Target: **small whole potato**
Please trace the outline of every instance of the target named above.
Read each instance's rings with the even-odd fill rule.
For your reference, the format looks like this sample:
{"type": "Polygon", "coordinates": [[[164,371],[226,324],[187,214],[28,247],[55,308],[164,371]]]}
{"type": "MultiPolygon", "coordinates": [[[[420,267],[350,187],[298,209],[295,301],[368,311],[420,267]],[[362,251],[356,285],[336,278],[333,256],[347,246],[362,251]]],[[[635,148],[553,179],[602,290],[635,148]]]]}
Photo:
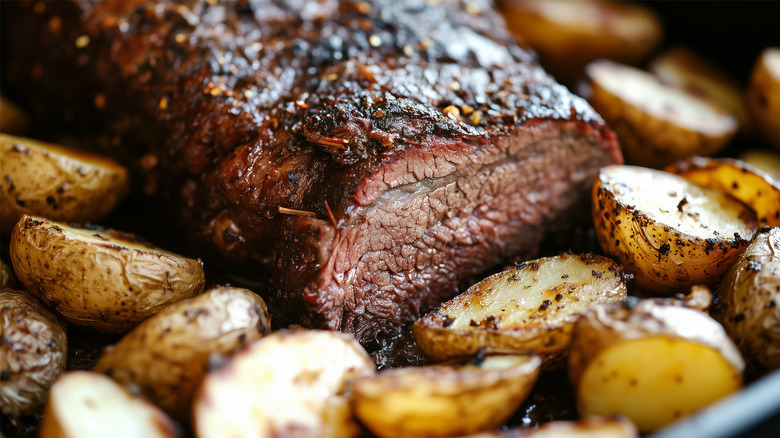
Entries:
{"type": "Polygon", "coordinates": [[[107,374],[120,384],[139,388],[143,395],[180,422],[188,422],[193,395],[208,371],[211,362],[230,355],[249,343],[262,337],[270,332],[270,317],[265,303],[260,296],[246,289],[225,286],[211,289],[197,297],[175,303],[142,323],[127,334],[116,344],[106,349],[94,367],[94,371],[107,374]]]}
{"type": "Polygon", "coordinates": [[[46,401],[49,388],[65,367],[67,356],[67,341],[64,328],[51,313],[26,293],[7,288],[0,291],[0,347],[0,410],[4,416],[15,416],[32,414],[38,411],[46,401]]]}

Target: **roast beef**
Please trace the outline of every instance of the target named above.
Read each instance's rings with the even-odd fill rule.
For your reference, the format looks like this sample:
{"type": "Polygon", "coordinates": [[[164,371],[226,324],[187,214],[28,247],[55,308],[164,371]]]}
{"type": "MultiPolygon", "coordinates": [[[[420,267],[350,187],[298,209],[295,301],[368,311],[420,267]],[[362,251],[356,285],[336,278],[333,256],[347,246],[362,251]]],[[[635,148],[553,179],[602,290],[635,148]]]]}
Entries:
{"type": "Polygon", "coordinates": [[[144,191],[169,197],[178,208],[178,217],[199,253],[246,277],[270,276],[269,301],[277,322],[352,332],[364,343],[397,333],[421,312],[454,295],[463,280],[513,258],[531,256],[545,235],[588,218],[587,196],[598,168],[622,160],[615,137],[591,108],[544,72],[532,53],[515,44],[491,4],[478,1],[428,1],[346,2],[266,1],[158,3],[31,2],[4,9],[8,60],[5,80],[39,104],[32,109],[43,117],[66,111],[72,125],[100,132],[98,144],[111,154],[136,162],[144,191]]]}

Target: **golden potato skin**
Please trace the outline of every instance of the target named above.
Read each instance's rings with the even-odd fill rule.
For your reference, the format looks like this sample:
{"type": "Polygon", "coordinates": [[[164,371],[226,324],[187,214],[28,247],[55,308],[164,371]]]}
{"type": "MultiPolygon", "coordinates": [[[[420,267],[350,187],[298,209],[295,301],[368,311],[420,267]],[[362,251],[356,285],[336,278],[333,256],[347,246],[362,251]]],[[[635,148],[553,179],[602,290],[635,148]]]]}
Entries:
{"type": "Polygon", "coordinates": [[[735,342],[747,361],[748,375],[752,377],[758,377],[780,368],[780,227],[762,229],[738,260],[727,272],[718,289],[712,314],[724,327],[729,335],[735,342]]]}
{"type": "Polygon", "coordinates": [[[79,229],[38,217],[25,215],[17,224],[11,235],[10,257],[19,280],[26,288],[71,323],[106,332],[123,333],[169,304],[197,295],[202,292],[206,280],[201,262],[158,249],[132,235],[108,229],[79,229]],[[88,233],[104,236],[98,239],[88,233]]]}
{"type": "Polygon", "coordinates": [[[67,340],[64,328],[50,312],[26,293],[7,288],[0,291],[0,335],[0,375],[0,410],[3,416],[17,416],[35,413],[41,408],[46,400],[49,388],[66,366],[67,352],[67,340]]]}
{"type": "Polygon", "coordinates": [[[23,214],[33,214],[70,222],[97,222],[113,210],[128,189],[128,170],[111,159],[86,152],[24,138],[0,134],[0,154],[3,158],[0,163],[0,228],[6,236],[23,214]]]}
{"type": "Polygon", "coordinates": [[[760,132],[766,140],[777,148],[780,148],[780,47],[769,47],[762,52],[753,69],[748,88],[748,103],[752,113],[756,120],[760,132]]]}
{"type": "Polygon", "coordinates": [[[113,346],[106,349],[94,367],[94,371],[107,374],[122,385],[139,387],[142,394],[176,419],[183,422],[188,421],[193,396],[209,367],[209,361],[222,356],[228,356],[246,345],[270,332],[270,317],[265,303],[260,296],[246,289],[225,286],[210,289],[197,297],[175,303],[140,324],[113,346]]]}

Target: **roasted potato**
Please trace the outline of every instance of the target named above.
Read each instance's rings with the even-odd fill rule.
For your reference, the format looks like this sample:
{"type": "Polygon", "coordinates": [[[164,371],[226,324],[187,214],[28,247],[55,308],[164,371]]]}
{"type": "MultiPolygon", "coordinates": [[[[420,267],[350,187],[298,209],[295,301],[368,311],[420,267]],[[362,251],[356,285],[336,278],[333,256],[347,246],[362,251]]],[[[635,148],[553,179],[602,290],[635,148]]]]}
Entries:
{"type": "Polygon", "coordinates": [[[0,96],[0,132],[19,135],[25,133],[29,127],[29,118],[23,110],[8,100],[0,96]]]}
{"type": "Polygon", "coordinates": [[[71,323],[106,332],[124,332],[170,304],[199,294],[203,289],[206,277],[200,261],[165,251],[129,234],[99,227],[79,228],[41,218],[25,215],[18,223],[11,236],[10,256],[17,277],[27,290],[36,295],[71,323]]]}
{"type": "Polygon", "coordinates": [[[734,340],[747,361],[749,375],[756,377],[780,368],[780,228],[763,228],[737,261],[727,272],[717,291],[717,296],[712,315],[722,323],[730,337],[734,340]]]}
{"type": "Polygon", "coordinates": [[[680,306],[660,304],[651,300],[641,300],[633,308],[620,304],[607,304],[591,308],[575,325],[569,360],[569,376],[575,391],[578,411],[582,416],[595,415],[622,415],[634,422],[640,431],[647,432],[655,430],[741,389],[744,363],[737,348],[727,335],[723,327],[705,313],[680,306]]]}
{"type": "Polygon", "coordinates": [[[600,58],[606,58],[630,64],[640,62],[659,44],[663,31],[660,19],[650,10],[639,5],[627,2],[583,1],[506,1],[500,2],[501,10],[512,33],[520,40],[537,51],[543,66],[555,76],[565,79],[576,77],[587,63],[600,58]]]}
{"type": "Polygon", "coordinates": [[[94,367],[94,371],[107,374],[122,385],[138,388],[143,395],[176,419],[182,422],[188,421],[194,393],[207,372],[211,361],[229,356],[246,345],[270,332],[270,319],[267,308],[261,297],[246,289],[231,287],[216,287],[199,296],[173,304],[142,323],[126,335],[116,344],[106,348],[94,367]]]}
{"type": "Polygon", "coordinates": [[[585,309],[596,303],[620,301],[626,298],[626,287],[621,269],[611,260],[601,256],[562,254],[558,256],[526,262],[513,269],[495,274],[474,285],[462,294],[441,305],[439,309],[426,315],[413,325],[414,338],[422,350],[434,360],[473,356],[478,351],[505,353],[523,353],[534,352],[542,357],[544,369],[556,368],[564,364],[574,322],[585,309]]]}
{"type": "Polygon", "coordinates": [[[354,412],[364,425],[379,437],[441,437],[458,436],[499,427],[514,413],[529,394],[538,376],[541,360],[535,356],[508,355],[504,356],[489,356],[480,361],[473,361],[458,365],[439,365],[399,368],[384,372],[376,376],[358,378],[353,381],[352,386],[354,412]]]}
{"type": "Polygon", "coordinates": [[[586,70],[592,92],[590,103],[616,132],[627,163],[656,168],[660,168],[678,159],[694,155],[710,155],[719,151],[736,133],[737,121],[729,111],[717,102],[683,88],[664,84],[651,74],[635,68],[605,60],[590,63],[586,70]]]}
{"type": "Polygon", "coordinates": [[[684,291],[697,284],[714,286],[728,268],[746,248],[758,229],[755,212],[739,201],[718,191],[694,184],[677,175],[642,167],[613,165],[602,168],[593,186],[592,213],[598,241],[605,253],[617,259],[628,273],[633,274],[636,285],[646,291],[666,295],[684,291]]]}
{"type": "Polygon", "coordinates": [[[780,152],[770,150],[754,149],[750,149],[740,154],[739,159],[769,174],[776,180],[780,180],[780,152]]]}
{"type": "Polygon", "coordinates": [[[46,400],[49,388],[57,377],[65,368],[67,356],[67,341],[64,328],[51,313],[26,293],[6,288],[0,292],[0,348],[0,411],[4,417],[27,415],[37,412],[43,405],[46,400]]]}
{"type": "Polygon", "coordinates": [[[193,428],[197,437],[208,438],[217,436],[242,437],[356,437],[360,430],[352,416],[347,391],[349,381],[357,377],[374,375],[375,365],[362,347],[350,335],[326,331],[283,331],[275,332],[238,353],[223,366],[208,374],[197,394],[193,408],[193,428]]]}
{"type": "Polygon", "coordinates": [[[0,163],[0,230],[6,236],[23,214],[41,215],[51,219],[72,222],[94,222],[101,219],[114,209],[128,188],[128,170],[111,159],[83,151],[0,133],[0,154],[3,158],[0,163]]]}
{"type": "Polygon", "coordinates": [[[721,103],[737,118],[740,130],[746,133],[751,133],[753,122],[748,109],[744,91],[738,82],[726,72],[722,70],[700,55],[687,48],[677,46],[669,49],[649,63],[649,71],[656,75],[662,82],[680,87],[690,88],[705,94],[710,98],[721,103]]]}
{"type": "Polygon", "coordinates": [[[171,438],[181,436],[180,429],[165,413],[155,406],[142,399],[132,395],[109,378],[101,374],[84,371],[70,371],[61,375],[52,386],[40,426],[39,438],[171,438]]]}
{"type": "Polygon", "coordinates": [[[748,89],[748,101],[752,114],[756,120],[758,129],[767,141],[780,149],[780,47],[769,47],[762,52],[753,69],[748,89]]]}
{"type": "Polygon", "coordinates": [[[748,205],[756,212],[760,225],[780,226],[780,181],[775,180],[772,176],[744,162],[734,159],[724,158],[691,157],[668,166],[664,170],[681,176],[690,181],[728,194],[748,205]]]}
{"type": "Polygon", "coordinates": [[[639,434],[634,424],[622,417],[589,417],[575,421],[551,421],[543,424],[537,428],[530,428],[526,427],[473,435],[463,438],[638,438],[639,434]]]}

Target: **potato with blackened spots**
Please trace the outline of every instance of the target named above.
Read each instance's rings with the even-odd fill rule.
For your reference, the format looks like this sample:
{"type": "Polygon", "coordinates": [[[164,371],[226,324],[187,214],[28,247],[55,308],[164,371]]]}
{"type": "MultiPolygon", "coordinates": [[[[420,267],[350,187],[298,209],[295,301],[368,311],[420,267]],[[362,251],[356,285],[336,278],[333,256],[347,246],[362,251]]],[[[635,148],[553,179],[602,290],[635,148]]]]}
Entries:
{"type": "Polygon", "coordinates": [[[26,293],[7,288],[0,291],[0,370],[0,411],[5,419],[38,412],[46,400],[49,388],[57,377],[65,369],[67,356],[67,341],[64,328],[53,315],[34,299],[26,293]]]}
{"type": "Polygon", "coordinates": [[[762,52],[753,69],[748,89],[748,101],[752,114],[756,120],[759,131],[767,141],[780,149],[780,47],[769,47],[762,52]]]}
{"type": "Polygon", "coordinates": [[[475,355],[478,351],[502,353],[535,353],[542,357],[544,369],[556,368],[564,364],[574,322],[585,309],[597,303],[623,301],[627,292],[623,272],[615,262],[607,258],[590,254],[576,255],[565,253],[555,257],[548,257],[522,263],[515,268],[495,274],[481,281],[413,324],[413,332],[416,342],[427,355],[437,361],[475,355]]]}
{"type": "Polygon", "coordinates": [[[703,284],[714,287],[723,274],[745,249],[757,231],[758,224],[755,212],[744,204],[721,192],[695,184],[679,176],[657,170],[633,166],[607,166],[601,170],[593,186],[592,213],[598,241],[605,253],[619,261],[627,272],[634,276],[634,284],[645,291],[665,295],[687,291],[692,285],[703,284]]]}
{"type": "Polygon", "coordinates": [[[93,226],[81,227],[26,215],[17,223],[12,233],[10,245],[10,257],[18,279],[27,289],[69,322],[101,331],[123,333],[171,303],[195,296],[203,291],[205,280],[204,270],[200,261],[163,250],[136,236],[115,230],[93,226]]]}
{"type": "Polygon", "coordinates": [[[398,368],[384,372],[376,376],[355,379],[352,384],[354,412],[363,424],[379,437],[443,437],[458,436],[499,427],[514,413],[529,394],[538,376],[541,361],[538,357],[529,355],[498,355],[479,358],[462,364],[438,365],[398,368]]]}
{"type": "Polygon", "coordinates": [[[741,350],[747,363],[749,376],[754,377],[769,373],[780,368],[780,227],[762,229],[750,245],[726,274],[717,291],[717,298],[712,312],[714,317],[723,324],[727,332],[741,350]]]}
{"type": "Polygon", "coordinates": [[[734,393],[742,387],[744,364],[739,351],[720,324],[703,312],[677,305],[670,305],[651,300],[642,300],[631,305],[609,304],[591,308],[575,325],[569,360],[569,376],[575,392],[578,412],[582,417],[620,415],[627,417],[643,432],[653,431],[734,393]]]}
{"type": "Polygon", "coordinates": [[[6,236],[24,214],[40,215],[51,219],[72,222],[97,222],[111,212],[128,190],[128,171],[112,159],[72,148],[4,134],[0,134],[0,210],[0,229],[6,236]]]}
{"type": "Polygon", "coordinates": [[[114,345],[106,348],[94,367],[94,371],[107,374],[122,385],[139,389],[142,394],[177,420],[183,422],[189,421],[191,404],[195,392],[211,365],[228,357],[246,345],[270,333],[270,318],[267,307],[261,297],[247,289],[224,286],[210,289],[199,296],[173,304],[140,324],[114,345]]]}
{"type": "Polygon", "coordinates": [[[60,376],[51,388],[48,400],[40,426],[39,438],[173,438],[182,436],[180,428],[161,410],[147,401],[131,394],[109,378],[101,374],[84,371],[70,371],[60,376]]]}

